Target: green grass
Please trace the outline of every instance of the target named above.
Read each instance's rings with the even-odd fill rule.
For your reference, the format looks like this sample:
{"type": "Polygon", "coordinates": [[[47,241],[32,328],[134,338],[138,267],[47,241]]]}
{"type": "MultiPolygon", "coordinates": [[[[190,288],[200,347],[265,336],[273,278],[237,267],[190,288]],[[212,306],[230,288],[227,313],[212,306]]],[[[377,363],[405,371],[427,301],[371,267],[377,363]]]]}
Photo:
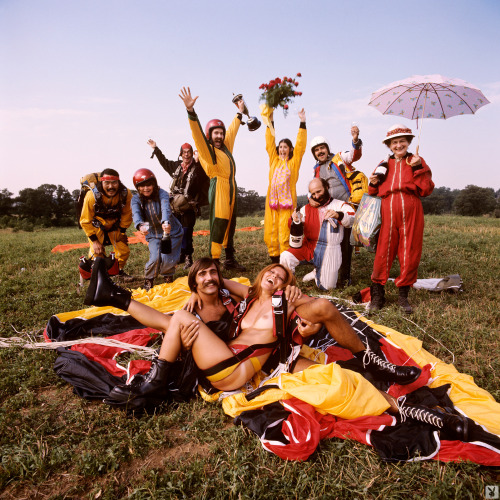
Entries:
{"type": "MultiPolygon", "coordinates": [[[[449,464],[433,462],[384,465],[372,449],[349,440],[325,440],[307,463],[286,462],[264,451],[254,435],[235,427],[219,406],[197,400],[171,409],[168,413],[131,418],[100,403],[82,400],[73,395],[71,387],[56,376],[52,368],[56,356],[54,352],[17,348],[0,348],[0,498],[137,498],[372,498],[428,497],[433,498],[484,498],[484,485],[500,484],[499,471],[467,463],[449,464]]],[[[426,350],[455,365],[500,400],[498,323],[500,222],[496,219],[443,216],[428,216],[419,277],[439,277],[459,272],[464,282],[464,292],[458,294],[411,291],[410,298],[416,312],[408,319],[397,309],[397,291],[391,284],[387,288],[388,305],[374,320],[423,340],[426,350]]],[[[83,296],[78,284],[77,262],[82,250],[53,255],[50,251],[56,244],[84,242],[86,237],[78,229],[61,228],[24,233],[1,230],[0,289],[0,337],[38,338],[51,314],[83,308],[83,296]]],[[[237,258],[247,267],[250,280],[268,260],[262,231],[236,233],[237,258]]],[[[368,285],[374,255],[364,252],[353,258],[354,285],[333,295],[346,298],[368,285]]],[[[136,286],[140,286],[148,251],[144,245],[133,245],[127,271],[137,276],[136,286]]],[[[208,237],[196,236],[196,258],[208,252],[208,237]]],[[[239,218],[238,227],[259,226],[262,217],[239,218]]],[[[307,266],[298,269],[299,279],[311,269],[307,266]]],[[[312,294],[315,287],[308,283],[303,289],[312,294]]],[[[196,229],[207,229],[207,222],[200,221],[196,229]]],[[[187,274],[179,269],[176,276],[187,274]]]]}

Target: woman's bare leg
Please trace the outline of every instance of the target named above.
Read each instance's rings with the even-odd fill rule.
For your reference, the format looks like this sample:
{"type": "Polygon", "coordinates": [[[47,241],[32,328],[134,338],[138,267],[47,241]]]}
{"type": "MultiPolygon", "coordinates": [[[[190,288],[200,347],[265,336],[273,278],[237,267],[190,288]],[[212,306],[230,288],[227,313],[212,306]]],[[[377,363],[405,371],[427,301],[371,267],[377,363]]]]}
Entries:
{"type": "Polygon", "coordinates": [[[218,337],[200,320],[187,311],[182,310],[176,312],[171,319],[160,350],[159,358],[172,362],[177,358],[181,348],[181,337],[180,332],[182,327],[191,325],[193,321],[197,322],[199,327],[198,334],[192,346],[192,353],[195,361],[198,367],[203,370],[211,367],[223,360],[233,356],[233,352],[228,347],[225,342],[218,337]]]}
{"type": "Polygon", "coordinates": [[[131,300],[129,307],[127,311],[130,315],[144,325],[151,328],[157,329],[163,332],[167,330],[171,320],[171,316],[162,313],[149,306],[135,300],[131,300]]]}

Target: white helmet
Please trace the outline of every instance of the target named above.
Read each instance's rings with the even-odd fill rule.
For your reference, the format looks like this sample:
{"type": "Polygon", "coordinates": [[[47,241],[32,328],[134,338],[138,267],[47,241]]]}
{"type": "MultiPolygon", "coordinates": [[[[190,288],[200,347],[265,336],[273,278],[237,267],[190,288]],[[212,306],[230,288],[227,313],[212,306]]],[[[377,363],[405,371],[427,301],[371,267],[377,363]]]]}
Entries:
{"type": "Polygon", "coordinates": [[[326,145],[328,149],[328,154],[330,154],[330,147],[328,141],[322,136],[315,136],[310,143],[311,151],[315,159],[317,160],[316,156],[314,152],[314,148],[320,145],[326,145]]]}

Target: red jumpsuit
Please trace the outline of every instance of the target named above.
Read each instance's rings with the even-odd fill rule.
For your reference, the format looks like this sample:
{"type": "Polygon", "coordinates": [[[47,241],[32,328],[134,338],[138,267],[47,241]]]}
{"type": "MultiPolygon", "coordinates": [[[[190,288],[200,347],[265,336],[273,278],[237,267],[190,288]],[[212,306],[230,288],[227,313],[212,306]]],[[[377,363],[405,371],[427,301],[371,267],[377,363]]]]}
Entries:
{"type": "Polygon", "coordinates": [[[384,181],[376,186],[370,184],[368,194],[382,197],[381,212],[382,222],[375,256],[373,272],[371,278],[374,283],[385,285],[393,262],[397,254],[400,265],[400,275],[394,280],[397,287],[410,286],[417,280],[417,273],[422,251],[424,221],[423,208],[419,197],[424,197],[431,194],[434,187],[431,171],[425,161],[421,157],[421,164],[413,169],[408,163],[413,155],[409,153],[404,159],[396,160],[392,155],[388,161],[388,168],[387,175],[384,181]]]}

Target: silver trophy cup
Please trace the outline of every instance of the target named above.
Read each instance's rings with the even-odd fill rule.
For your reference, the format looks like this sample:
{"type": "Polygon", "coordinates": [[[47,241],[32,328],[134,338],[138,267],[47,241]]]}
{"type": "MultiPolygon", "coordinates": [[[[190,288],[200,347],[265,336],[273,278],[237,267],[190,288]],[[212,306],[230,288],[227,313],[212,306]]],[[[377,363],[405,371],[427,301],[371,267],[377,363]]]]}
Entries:
{"type": "MultiPolygon", "coordinates": [[[[244,105],[244,107],[243,114],[244,114],[248,117],[247,122],[247,126],[250,131],[254,131],[258,129],[261,125],[261,124],[260,120],[256,117],[251,117],[248,110],[247,106],[243,98],[243,94],[239,94],[235,95],[233,93],[234,96],[232,100],[232,101],[236,106],[239,101],[243,101],[244,105]]],[[[244,124],[244,122],[241,123],[244,124]]]]}

